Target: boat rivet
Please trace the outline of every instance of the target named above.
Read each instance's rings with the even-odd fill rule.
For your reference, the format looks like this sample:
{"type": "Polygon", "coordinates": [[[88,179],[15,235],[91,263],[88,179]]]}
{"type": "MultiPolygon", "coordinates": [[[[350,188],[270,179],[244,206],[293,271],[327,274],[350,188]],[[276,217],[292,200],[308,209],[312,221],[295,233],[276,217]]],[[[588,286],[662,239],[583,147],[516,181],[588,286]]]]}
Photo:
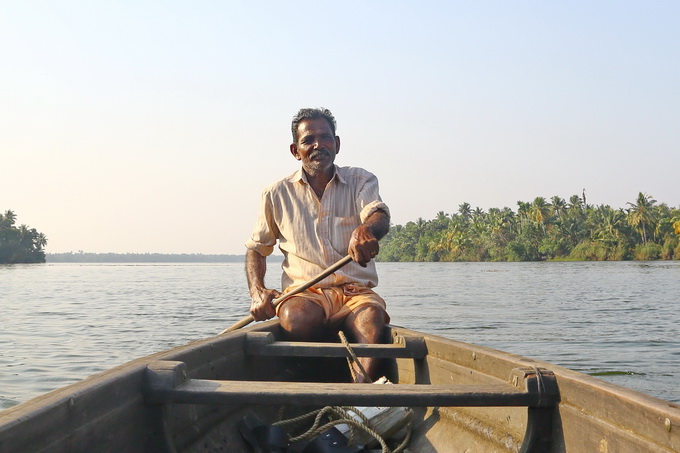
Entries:
{"type": "Polygon", "coordinates": [[[672,427],[671,420],[668,418],[666,418],[665,421],[665,426],[667,431],[670,432],[672,427]]]}
{"type": "Polygon", "coordinates": [[[333,447],[334,446],[338,445],[338,443],[339,442],[335,441],[333,442],[332,443],[333,447]]]}

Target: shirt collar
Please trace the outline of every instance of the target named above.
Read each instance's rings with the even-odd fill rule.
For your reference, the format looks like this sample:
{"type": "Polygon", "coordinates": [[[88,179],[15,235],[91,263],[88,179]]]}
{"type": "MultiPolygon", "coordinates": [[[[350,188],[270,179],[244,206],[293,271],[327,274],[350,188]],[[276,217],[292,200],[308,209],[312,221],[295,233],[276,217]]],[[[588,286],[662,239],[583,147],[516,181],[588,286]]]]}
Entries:
{"type": "MultiPolygon", "coordinates": [[[[293,175],[292,179],[297,182],[301,182],[308,185],[307,175],[300,167],[293,175]]],[[[342,176],[340,167],[334,164],[335,170],[334,175],[332,179],[336,179],[336,177],[341,184],[346,184],[346,179],[342,176]]]]}

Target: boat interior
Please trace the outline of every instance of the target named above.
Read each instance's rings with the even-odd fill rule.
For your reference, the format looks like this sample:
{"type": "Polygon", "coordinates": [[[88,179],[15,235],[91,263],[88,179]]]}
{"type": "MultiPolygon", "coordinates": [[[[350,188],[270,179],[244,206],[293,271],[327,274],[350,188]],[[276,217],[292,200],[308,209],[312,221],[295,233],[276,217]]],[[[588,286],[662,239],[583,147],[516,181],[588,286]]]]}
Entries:
{"type": "MultiPolygon", "coordinates": [[[[0,452],[250,452],[281,451],[306,453],[358,451],[354,445],[366,446],[364,451],[457,452],[680,452],[680,406],[629,390],[565,368],[500,351],[389,325],[389,341],[379,345],[351,344],[349,348],[335,337],[316,343],[287,342],[281,337],[277,321],[269,321],[135,360],[0,412],[0,452]],[[360,411],[395,408],[383,417],[393,425],[377,433],[381,439],[368,440],[348,418],[330,428],[325,421],[333,422],[335,408],[356,408],[360,411]],[[348,361],[353,356],[380,358],[383,374],[392,384],[353,384],[348,361]],[[350,435],[345,451],[333,428],[350,435]],[[318,426],[309,416],[323,410],[318,426]]],[[[374,418],[359,422],[370,427],[374,418]]]]}

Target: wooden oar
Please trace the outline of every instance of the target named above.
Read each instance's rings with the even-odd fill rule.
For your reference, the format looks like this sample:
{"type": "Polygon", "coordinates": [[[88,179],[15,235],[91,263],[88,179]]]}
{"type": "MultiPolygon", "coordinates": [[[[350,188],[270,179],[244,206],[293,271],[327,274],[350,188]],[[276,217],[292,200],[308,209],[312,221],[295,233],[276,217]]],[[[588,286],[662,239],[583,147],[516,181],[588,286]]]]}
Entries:
{"type": "MultiPolygon", "coordinates": [[[[335,263],[319,274],[302,285],[272,301],[273,306],[275,307],[288,298],[306,290],[312,286],[335,272],[353,260],[348,254],[343,258],[335,263]]],[[[227,333],[241,328],[249,324],[254,321],[253,315],[248,315],[220,333],[221,334],[227,333]]]]}

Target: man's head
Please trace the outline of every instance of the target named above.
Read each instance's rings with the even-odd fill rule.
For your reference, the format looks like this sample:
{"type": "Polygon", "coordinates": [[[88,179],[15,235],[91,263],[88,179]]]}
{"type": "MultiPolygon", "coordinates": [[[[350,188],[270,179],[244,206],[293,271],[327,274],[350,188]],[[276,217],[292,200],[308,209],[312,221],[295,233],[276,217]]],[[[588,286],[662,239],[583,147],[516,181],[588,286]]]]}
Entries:
{"type": "Polygon", "coordinates": [[[335,120],[328,109],[301,109],[293,120],[293,135],[294,141],[290,146],[291,154],[302,163],[303,168],[308,175],[312,176],[325,175],[329,177],[333,174],[335,156],[339,153],[340,139],[335,134],[335,120]]]}
{"type": "Polygon", "coordinates": [[[335,136],[336,128],[336,121],[330,110],[323,108],[304,108],[299,110],[293,118],[291,128],[294,143],[298,143],[299,135],[298,128],[300,123],[305,120],[319,119],[323,118],[328,124],[331,129],[333,135],[335,136]]]}

